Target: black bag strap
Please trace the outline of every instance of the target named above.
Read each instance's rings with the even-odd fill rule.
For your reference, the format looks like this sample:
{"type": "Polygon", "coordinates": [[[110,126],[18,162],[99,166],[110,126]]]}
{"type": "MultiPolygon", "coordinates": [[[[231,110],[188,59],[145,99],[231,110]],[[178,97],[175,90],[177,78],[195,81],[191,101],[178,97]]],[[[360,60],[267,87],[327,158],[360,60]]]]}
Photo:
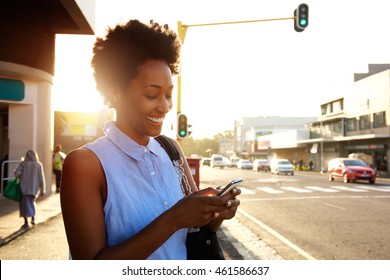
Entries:
{"type": "Polygon", "coordinates": [[[160,135],[154,138],[160,143],[162,147],[167,153],[172,161],[176,161],[181,159],[180,155],[178,151],[174,145],[167,136],[163,135],[160,135]]]}

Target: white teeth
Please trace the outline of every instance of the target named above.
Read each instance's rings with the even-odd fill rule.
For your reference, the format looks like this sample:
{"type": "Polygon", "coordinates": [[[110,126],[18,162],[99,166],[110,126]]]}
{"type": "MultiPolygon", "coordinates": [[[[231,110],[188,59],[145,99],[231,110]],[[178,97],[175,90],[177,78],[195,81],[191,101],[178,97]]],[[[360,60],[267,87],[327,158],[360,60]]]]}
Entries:
{"type": "Polygon", "coordinates": [[[157,118],[151,117],[147,117],[147,119],[156,123],[162,123],[164,119],[165,118],[157,118]]]}

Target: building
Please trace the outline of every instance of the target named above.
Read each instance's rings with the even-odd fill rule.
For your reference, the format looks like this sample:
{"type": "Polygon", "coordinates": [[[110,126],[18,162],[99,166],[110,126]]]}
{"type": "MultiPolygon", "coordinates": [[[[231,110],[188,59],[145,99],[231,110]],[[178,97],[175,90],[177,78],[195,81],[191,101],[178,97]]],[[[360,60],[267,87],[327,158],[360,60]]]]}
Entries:
{"type": "Polygon", "coordinates": [[[245,117],[235,121],[234,134],[234,153],[240,157],[247,158],[253,160],[256,158],[270,158],[274,157],[283,158],[287,158],[292,161],[297,161],[301,159],[306,160],[308,154],[306,150],[307,145],[298,143],[299,140],[308,139],[310,131],[305,124],[315,121],[316,117],[288,117],[270,116],[268,117],[245,117]]]}
{"type": "Polygon", "coordinates": [[[346,157],[354,155],[359,155],[380,172],[384,175],[390,175],[387,164],[388,159],[390,155],[389,145],[390,135],[390,64],[370,64],[368,73],[354,73],[354,81],[348,84],[338,84],[326,90],[323,101],[321,104],[321,111],[318,120],[309,124],[310,130],[310,139],[298,141],[299,144],[306,144],[308,150],[310,150],[315,160],[315,165],[319,171],[319,167],[326,170],[328,161],[335,157],[346,157]]]}
{"type": "MultiPolygon", "coordinates": [[[[0,158],[7,156],[9,160],[18,160],[25,155],[27,150],[32,149],[37,152],[43,165],[47,182],[51,182],[52,170],[52,163],[54,119],[51,103],[51,90],[54,74],[55,52],[55,40],[56,34],[83,34],[94,35],[95,0],[37,0],[33,1],[27,0],[5,0],[0,2],[0,36],[1,40],[0,49],[0,158]]],[[[7,173],[12,176],[12,169],[11,165],[7,173]]],[[[50,187],[47,192],[51,192],[50,187]]]]}
{"type": "Polygon", "coordinates": [[[94,141],[98,138],[104,135],[104,126],[107,121],[114,120],[115,114],[114,110],[105,108],[97,112],[62,112],[56,111],[54,115],[55,116],[54,135],[54,143],[61,143],[64,152],[67,153],[88,143],[94,141]]]}

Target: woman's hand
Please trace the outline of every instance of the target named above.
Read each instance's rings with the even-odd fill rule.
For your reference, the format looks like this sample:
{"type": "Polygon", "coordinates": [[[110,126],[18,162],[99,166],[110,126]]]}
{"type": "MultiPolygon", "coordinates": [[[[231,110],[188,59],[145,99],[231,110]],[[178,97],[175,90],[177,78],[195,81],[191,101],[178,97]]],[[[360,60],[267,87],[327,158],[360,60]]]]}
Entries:
{"type": "Polygon", "coordinates": [[[171,208],[172,211],[174,211],[174,218],[177,223],[178,229],[181,228],[196,226],[202,226],[207,224],[213,219],[219,218],[222,213],[229,212],[229,207],[232,207],[236,203],[228,202],[231,197],[227,195],[221,196],[215,196],[218,194],[218,190],[211,188],[207,188],[195,192],[188,196],[182,199],[171,208]]]}
{"type": "MultiPolygon", "coordinates": [[[[241,190],[239,188],[235,187],[228,193],[223,196],[223,197],[227,197],[228,199],[226,203],[226,209],[223,211],[219,213],[218,217],[215,218],[222,220],[229,219],[230,219],[234,217],[238,208],[240,204],[240,200],[236,198],[237,196],[241,194],[241,190]]],[[[218,187],[217,190],[222,188],[218,187]]]]}

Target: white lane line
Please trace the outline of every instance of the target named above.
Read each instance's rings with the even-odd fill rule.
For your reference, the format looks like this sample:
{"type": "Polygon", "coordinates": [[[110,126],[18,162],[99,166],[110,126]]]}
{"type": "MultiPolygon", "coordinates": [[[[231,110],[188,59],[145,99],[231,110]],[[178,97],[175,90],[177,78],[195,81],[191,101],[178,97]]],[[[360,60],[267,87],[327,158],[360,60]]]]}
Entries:
{"type": "Polygon", "coordinates": [[[378,187],[362,186],[357,186],[355,187],[361,189],[370,190],[384,192],[390,192],[390,188],[388,187],[378,187]]]}
{"type": "Polygon", "coordinates": [[[339,186],[332,186],[332,188],[344,191],[357,192],[368,192],[368,190],[359,189],[351,187],[339,186]]]}
{"type": "Polygon", "coordinates": [[[241,194],[255,194],[255,192],[246,188],[242,187],[239,187],[241,191],[241,194]]]}
{"type": "Polygon", "coordinates": [[[346,208],[332,204],[328,203],[324,203],[322,204],[328,206],[341,210],[346,210],[346,208]]]}
{"type": "Polygon", "coordinates": [[[306,186],[305,188],[315,191],[325,192],[329,193],[340,192],[339,190],[332,189],[323,187],[315,186],[306,186]]]}
{"type": "Polygon", "coordinates": [[[313,191],[305,189],[296,187],[281,187],[281,189],[290,191],[300,193],[310,193],[313,191]]]}
{"type": "Polygon", "coordinates": [[[284,191],[282,191],[269,187],[258,187],[255,189],[257,189],[264,192],[273,194],[277,194],[284,193],[284,191]]]}
{"type": "Polygon", "coordinates": [[[343,195],[333,196],[324,195],[320,196],[309,196],[287,197],[279,197],[257,198],[253,198],[249,199],[245,198],[240,198],[241,203],[242,202],[271,201],[271,202],[276,201],[285,201],[296,200],[323,199],[365,199],[369,198],[386,199],[390,199],[390,195],[343,195]]]}
{"type": "Polygon", "coordinates": [[[245,211],[239,208],[238,207],[238,212],[268,232],[277,238],[282,242],[292,249],[294,250],[304,257],[309,260],[317,260],[313,256],[308,253],[293,243],[273,229],[268,226],[257,219],[245,211]]]}

